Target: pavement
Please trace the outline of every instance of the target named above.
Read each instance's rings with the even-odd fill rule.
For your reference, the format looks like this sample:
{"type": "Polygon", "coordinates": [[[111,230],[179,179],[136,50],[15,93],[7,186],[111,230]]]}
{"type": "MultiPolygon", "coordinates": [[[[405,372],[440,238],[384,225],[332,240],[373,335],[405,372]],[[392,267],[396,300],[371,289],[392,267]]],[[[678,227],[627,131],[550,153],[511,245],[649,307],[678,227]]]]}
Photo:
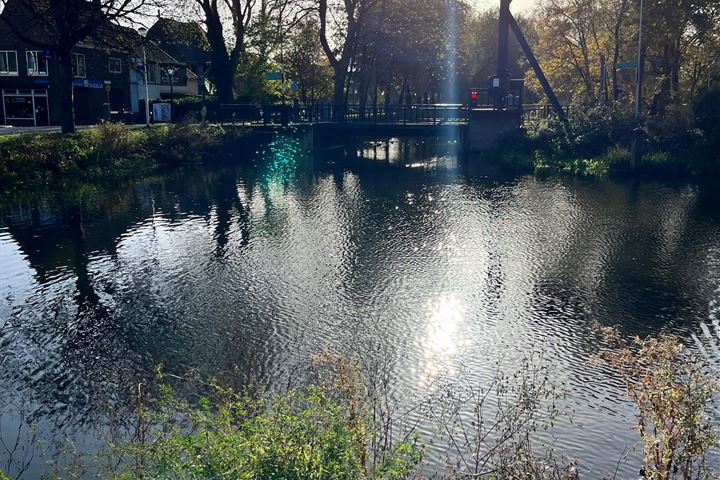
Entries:
{"type": "MultiPolygon", "coordinates": [[[[0,125],[0,136],[4,135],[27,134],[29,133],[34,134],[44,134],[61,133],[61,127],[59,126],[25,127],[17,127],[4,125],[0,125]]],[[[97,128],[97,125],[76,125],[76,131],[89,130],[97,128]]],[[[127,126],[127,128],[132,129],[143,128],[146,124],[132,124],[127,126]]]]}

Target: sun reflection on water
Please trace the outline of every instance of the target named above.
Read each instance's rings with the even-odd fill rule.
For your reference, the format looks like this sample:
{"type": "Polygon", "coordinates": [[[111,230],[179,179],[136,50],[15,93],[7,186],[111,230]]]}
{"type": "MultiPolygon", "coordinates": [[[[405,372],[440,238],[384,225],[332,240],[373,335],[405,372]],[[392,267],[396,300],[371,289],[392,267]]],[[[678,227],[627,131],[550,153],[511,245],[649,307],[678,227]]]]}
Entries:
{"type": "Polygon", "coordinates": [[[446,294],[433,301],[429,302],[427,308],[427,321],[424,334],[420,341],[422,347],[424,368],[420,379],[421,383],[430,383],[442,374],[451,374],[454,370],[453,362],[466,346],[461,337],[463,323],[466,319],[467,307],[453,294],[446,294]]]}

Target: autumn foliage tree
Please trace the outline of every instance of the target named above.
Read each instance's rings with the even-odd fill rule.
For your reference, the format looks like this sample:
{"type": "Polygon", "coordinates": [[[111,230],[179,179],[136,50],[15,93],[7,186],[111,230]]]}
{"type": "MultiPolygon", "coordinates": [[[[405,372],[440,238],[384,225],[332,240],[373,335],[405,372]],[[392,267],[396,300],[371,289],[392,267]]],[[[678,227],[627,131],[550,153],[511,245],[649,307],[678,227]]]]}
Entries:
{"type": "Polygon", "coordinates": [[[708,373],[707,367],[698,356],[688,351],[676,337],[666,334],[646,339],[635,338],[632,342],[625,341],[616,329],[606,327],[600,329],[605,341],[610,346],[603,351],[601,359],[618,373],[623,381],[628,395],[636,404],[638,415],[637,431],[642,439],[646,477],[651,480],[709,478],[704,461],[708,450],[718,443],[717,435],[706,414],[706,410],[718,388],[718,380],[708,373]]]}

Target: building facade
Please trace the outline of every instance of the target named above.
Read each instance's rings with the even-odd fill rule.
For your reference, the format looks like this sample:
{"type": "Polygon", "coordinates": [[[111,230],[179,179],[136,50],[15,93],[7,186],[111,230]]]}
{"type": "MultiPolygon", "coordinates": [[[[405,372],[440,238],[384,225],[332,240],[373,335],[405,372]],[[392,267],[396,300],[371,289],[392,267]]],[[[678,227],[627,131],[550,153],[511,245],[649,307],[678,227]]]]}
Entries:
{"type": "MultiPolygon", "coordinates": [[[[144,121],[144,104],[147,91],[151,102],[176,97],[200,94],[198,75],[189,68],[187,63],[172,57],[150,38],[144,39],[129,29],[124,44],[135,44],[135,48],[119,48],[115,50],[88,42],[81,43],[72,51],[73,89],[75,120],[76,124],[94,124],[107,119],[126,121],[144,121]],[[143,48],[147,57],[148,83],[146,88],[144,79],[143,48]]],[[[0,22],[0,125],[25,126],[59,125],[61,121],[60,91],[66,86],[60,84],[57,62],[50,51],[39,49],[20,40],[4,22],[0,22]]],[[[7,8],[1,15],[8,15],[7,8]]]]}
{"type": "MultiPolygon", "coordinates": [[[[56,125],[60,123],[60,90],[64,87],[58,82],[57,63],[50,52],[24,43],[6,33],[0,36],[0,92],[2,103],[0,124],[19,126],[35,126],[56,125]]],[[[72,51],[74,108],[76,124],[91,124],[107,118],[111,112],[130,111],[132,107],[130,93],[130,56],[122,52],[107,53],[101,49],[89,44],[81,44],[72,51]]]]}
{"type": "Polygon", "coordinates": [[[154,41],[147,39],[144,44],[137,48],[134,53],[134,62],[136,67],[131,70],[129,80],[131,87],[131,102],[133,106],[133,112],[142,112],[147,92],[151,102],[186,96],[195,96],[199,94],[199,85],[198,76],[190,70],[186,62],[181,61],[173,57],[157,45],[154,41]],[[143,56],[147,58],[148,72],[148,82],[147,89],[145,88],[143,64],[143,56]]]}

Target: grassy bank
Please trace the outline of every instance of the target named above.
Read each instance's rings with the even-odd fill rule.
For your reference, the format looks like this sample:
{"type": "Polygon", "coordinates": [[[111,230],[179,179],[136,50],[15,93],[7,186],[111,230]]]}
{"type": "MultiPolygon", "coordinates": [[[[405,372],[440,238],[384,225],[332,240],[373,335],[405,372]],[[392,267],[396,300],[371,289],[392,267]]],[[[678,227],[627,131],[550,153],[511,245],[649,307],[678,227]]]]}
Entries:
{"type": "Polygon", "coordinates": [[[0,188],[9,188],[30,184],[51,184],[63,181],[91,181],[105,179],[137,177],[155,172],[164,167],[194,163],[217,161],[231,153],[254,151],[256,139],[248,129],[189,123],[129,130],[123,124],[105,123],[95,129],[71,134],[31,134],[0,137],[0,188]]]}
{"type": "Polygon", "coordinates": [[[686,176],[699,175],[720,176],[720,90],[710,90],[699,96],[693,105],[672,105],[661,115],[650,116],[639,122],[626,107],[614,104],[572,107],[567,126],[554,117],[528,126],[521,132],[502,139],[492,155],[503,163],[517,170],[594,176],[630,174],[631,147],[635,130],[640,128],[642,157],[639,166],[639,173],[650,176],[686,176]]]}

